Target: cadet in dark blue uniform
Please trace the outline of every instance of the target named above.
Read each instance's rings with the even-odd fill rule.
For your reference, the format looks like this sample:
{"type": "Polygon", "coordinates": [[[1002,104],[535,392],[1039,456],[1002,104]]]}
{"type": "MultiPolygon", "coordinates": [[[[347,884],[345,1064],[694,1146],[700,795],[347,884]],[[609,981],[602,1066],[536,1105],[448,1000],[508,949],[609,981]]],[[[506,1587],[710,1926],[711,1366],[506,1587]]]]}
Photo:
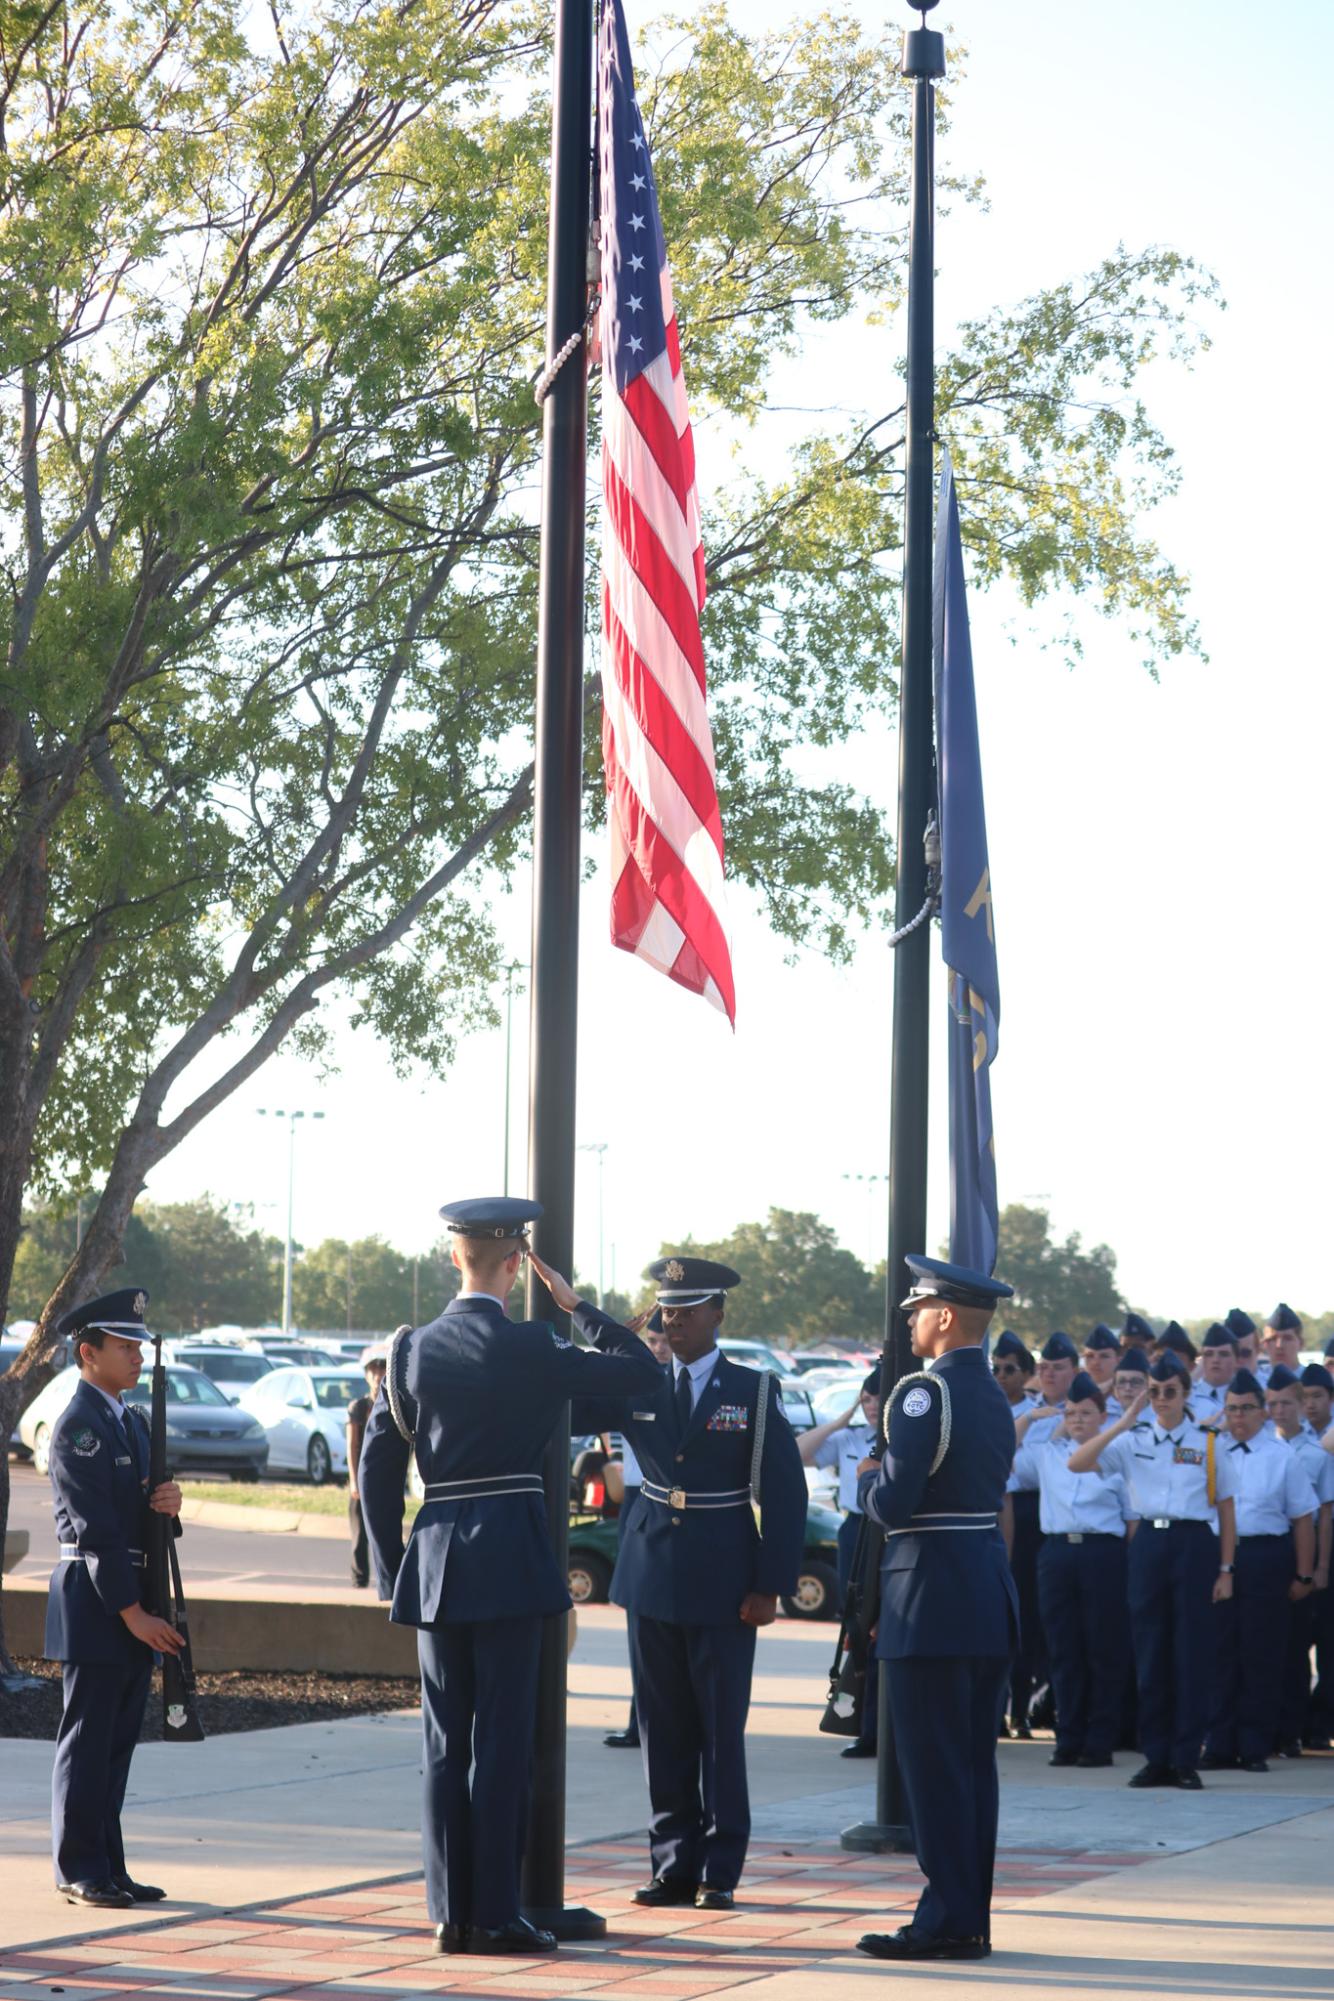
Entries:
{"type": "Polygon", "coordinates": [[[883,1461],[866,1463],[861,1480],[862,1506],[886,1531],[877,1650],[887,1676],[895,1746],[910,1811],[916,1855],[927,1882],[909,1927],[859,1939],[859,1950],[886,1959],[974,1959],[988,1952],[998,1805],[996,1742],[1018,1630],[1018,1603],[997,1520],[1015,1449],[1014,1420],[980,1345],[997,1302],[1013,1288],[967,1269],[916,1256],[905,1259],[915,1282],[904,1304],[912,1332],[913,1352],[930,1368],[897,1384],[891,1403],[883,1461]]]}
{"type": "MultiPolygon", "coordinates": [[[[619,1553],[610,1596],[633,1616],[637,1708],[651,1807],[651,1881],[635,1895],[640,1904],[731,1909],[748,1847],[750,1820],[744,1741],[758,1627],[774,1621],[779,1596],[795,1588],[805,1533],[808,1489],[773,1376],[728,1361],[716,1349],[726,1290],[740,1282],[735,1270],[706,1260],[673,1256],[652,1264],[673,1373],[613,1418],[585,1411],[578,1422],[597,1430],[612,1422],[630,1440],[643,1472],[641,1497],[619,1553]]],[[[616,1327],[594,1307],[580,1303],[575,1324],[589,1334],[616,1327]]]]}
{"type": "Polygon", "coordinates": [[[531,1756],[542,1618],[569,1609],[570,1599],[551,1546],[539,1466],[562,1404],[573,1395],[649,1389],[661,1375],[645,1344],[612,1322],[599,1334],[600,1355],[577,1348],[544,1323],[511,1323],[504,1308],[527,1245],[523,1231],[542,1211],[531,1202],[495,1198],[447,1205],[443,1210],[464,1288],[433,1323],[394,1339],[361,1454],[360,1485],[369,1549],[381,1599],[393,1598],[392,1620],[419,1628],[424,1744],[423,1848],[428,1906],[441,1952],[522,1953],[554,1950],[555,1938],[520,1917],[519,1880],[531,1756]],[[402,1532],[404,1482],[414,1453],[427,1494],[404,1550],[402,1532]]]}
{"type": "Polygon", "coordinates": [[[155,1652],[180,1652],[182,1641],[172,1625],[141,1607],[148,1510],[179,1516],[180,1487],[166,1481],[148,1494],[150,1432],[141,1411],[121,1400],[141,1374],[147,1292],[132,1287],[87,1303],[61,1316],[57,1332],[75,1336],[81,1382],[52,1430],[49,1466],[60,1560],[50,1580],[44,1655],[63,1664],[63,1706],[52,1777],[52,1837],[56,1887],[69,1903],[116,1909],[164,1898],[165,1890],[135,1882],[127,1873],[120,1823],[130,1764],[143,1717],[155,1652]]]}

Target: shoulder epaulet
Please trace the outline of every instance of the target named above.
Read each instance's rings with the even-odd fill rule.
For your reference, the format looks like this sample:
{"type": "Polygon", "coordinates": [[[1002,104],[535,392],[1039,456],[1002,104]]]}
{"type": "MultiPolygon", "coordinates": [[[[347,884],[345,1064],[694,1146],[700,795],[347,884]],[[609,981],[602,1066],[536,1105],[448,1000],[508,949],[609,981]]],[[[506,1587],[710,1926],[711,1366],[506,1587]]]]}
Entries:
{"type": "Polygon", "coordinates": [[[937,1448],[929,1471],[932,1475],[938,1470],[948,1451],[952,1428],[952,1411],[948,1387],[943,1377],[926,1371],[920,1371],[904,1376],[893,1388],[886,1424],[886,1436],[888,1436],[888,1418],[897,1409],[904,1417],[915,1418],[927,1415],[933,1409],[932,1390],[939,1392],[940,1427],[937,1448]]]}

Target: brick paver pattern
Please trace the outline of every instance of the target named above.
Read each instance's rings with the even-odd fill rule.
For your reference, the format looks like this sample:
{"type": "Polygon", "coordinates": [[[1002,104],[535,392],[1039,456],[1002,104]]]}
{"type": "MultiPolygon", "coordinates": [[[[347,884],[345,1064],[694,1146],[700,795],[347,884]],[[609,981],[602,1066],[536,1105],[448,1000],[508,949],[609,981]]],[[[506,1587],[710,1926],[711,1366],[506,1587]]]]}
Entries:
{"type": "MultiPolygon", "coordinates": [[[[907,1921],[923,1881],[912,1858],[848,1853],[833,1843],[755,1842],[733,1913],[639,1909],[631,1896],[648,1874],[643,1840],[591,1842],[567,1853],[566,1902],[595,1909],[608,1920],[605,1940],[564,1944],[554,1956],[499,1958],[436,1954],[419,1875],[233,1910],[148,1918],[139,1929],[97,1933],[6,1953],[0,1966],[0,2001],[119,2001],[139,1994],[167,2001],[395,2001],[405,1996],[548,1997],[590,1995],[601,2001],[658,1995],[672,2001],[725,1993],[776,1973],[806,1969],[848,1954],[867,1929],[893,1929],[907,1921]]],[[[1023,1901],[1143,1862],[1149,1856],[1052,1849],[1001,1852],[996,1870],[995,1909],[1021,1909],[1023,1901]]]]}

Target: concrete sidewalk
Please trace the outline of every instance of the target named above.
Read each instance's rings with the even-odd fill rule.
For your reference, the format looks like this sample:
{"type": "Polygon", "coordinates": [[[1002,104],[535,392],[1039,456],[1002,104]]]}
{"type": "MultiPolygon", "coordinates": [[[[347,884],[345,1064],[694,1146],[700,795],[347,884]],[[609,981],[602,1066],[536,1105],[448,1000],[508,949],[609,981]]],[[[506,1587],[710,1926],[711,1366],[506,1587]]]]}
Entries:
{"type": "Polygon", "coordinates": [[[890,1969],[852,1951],[861,1930],[893,1928],[912,1907],[919,1879],[911,1858],[850,1855],[837,1846],[838,1828],[869,1813],[873,1793],[866,1766],[839,1760],[837,1742],[814,1733],[830,1636],[781,1624],[762,1635],[749,1739],[756,1834],[736,1913],[639,1912],[629,1894],[646,1876],[643,1781],[635,1754],[603,1749],[601,1731],[623,1722],[628,1687],[621,1616],[601,1607],[585,1615],[571,1667],[567,1902],[589,1904],[609,1919],[607,1941],[563,1948],[552,1962],[439,1958],[430,1951],[417,1856],[417,1718],[409,1714],[253,1733],[190,1747],[142,1746],[125,1823],[135,1873],[170,1884],[174,1902],[124,1914],[80,1913],[53,1897],[46,1816],[51,1746],[6,1739],[0,1746],[0,2000],[98,2001],[144,1992],[168,2001],[389,2001],[406,1994],[696,1996],[744,1987],[759,2001],[854,2001],[886,1977],[931,1985],[934,2001],[985,1987],[1009,1998],[1087,1987],[1102,1996],[1330,1997],[1334,1992],[1334,1757],[1277,1764],[1270,1776],[1212,1775],[1203,1794],[1128,1793],[1129,1755],[1110,1772],[1050,1771],[1047,1744],[1002,1744],[1002,1828],[992,1958],[982,1963],[890,1969]]]}

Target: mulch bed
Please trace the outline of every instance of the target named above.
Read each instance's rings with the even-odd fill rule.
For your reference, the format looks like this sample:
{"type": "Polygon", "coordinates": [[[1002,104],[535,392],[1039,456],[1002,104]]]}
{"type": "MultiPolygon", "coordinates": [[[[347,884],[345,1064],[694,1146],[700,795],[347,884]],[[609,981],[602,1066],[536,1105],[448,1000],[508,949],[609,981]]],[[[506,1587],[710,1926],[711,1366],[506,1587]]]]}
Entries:
{"type": "MultiPolygon", "coordinates": [[[[420,1699],[417,1678],[355,1676],[320,1673],[267,1673],[236,1671],[198,1674],[200,1716],[208,1736],[413,1708],[420,1699]]],[[[43,1688],[9,1696],[0,1690],[0,1737],[55,1741],[62,1706],[59,1664],[37,1659],[17,1659],[17,1668],[42,1680],[43,1688]]],[[[141,1734],[141,1742],[161,1741],[162,1704],[156,1675],[141,1734]]]]}

